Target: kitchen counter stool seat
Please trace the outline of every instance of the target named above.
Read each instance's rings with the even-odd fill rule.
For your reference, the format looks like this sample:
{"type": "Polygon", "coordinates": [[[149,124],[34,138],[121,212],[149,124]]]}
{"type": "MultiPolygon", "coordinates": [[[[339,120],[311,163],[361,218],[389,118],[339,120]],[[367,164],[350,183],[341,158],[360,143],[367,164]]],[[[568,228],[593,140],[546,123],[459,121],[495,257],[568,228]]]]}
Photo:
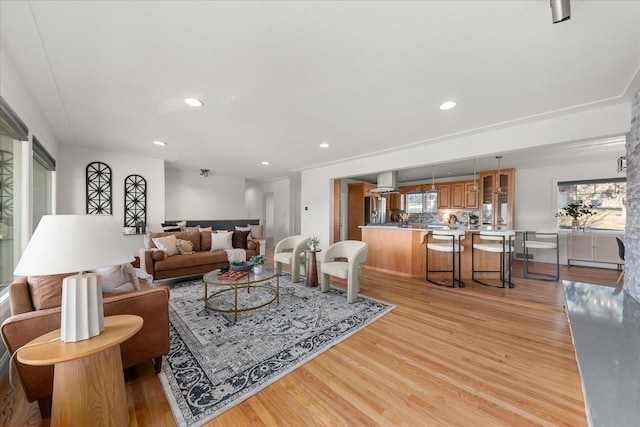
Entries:
{"type": "Polygon", "coordinates": [[[535,232],[525,232],[523,237],[524,259],[524,277],[537,280],[554,281],[559,280],[559,236],[557,232],[553,231],[537,231],[535,232]],[[551,250],[555,251],[556,259],[556,268],[555,275],[546,273],[536,272],[530,270],[528,261],[529,257],[529,249],[551,250]]]}
{"type": "Polygon", "coordinates": [[[465,238],[465,231],[461,230],[435,230],[425,236],[426,246],[426,280],[436,285],[450,287],[455,287],[456,281],[459,287],[465,286],[461,279],[461,252],[465,251],[461,241],[465,238]],[[451,270],[431,270],[429,267],[429,251],[441,252],[446,253],[451,253],[451,270]],[[451,286],[445,283],[432,280],[429,277],[429,273],[452,273],[451,286]],[[434,239],[430,242],[430,236],[434,239]]]}
{"type": "Polygon", "coordinates": [[[512,288],[515,286],[512,281],[512,254],[514,251],[514,246],[515,232],[510,230],[508,231],[482,231],[481,233],[472,235],[472,280],[483,285],[503,288],[507,287],[512,288]],[[477,270],[475,267],[475,251],[481,251],[493,253],[498,253],[500,256],[500,270],[477,270]],[[476,279],[476,273],[499,273],[500,286],[476,279]],[[480,240],[480,243],[475,243],[476,238],[480,240]]]}

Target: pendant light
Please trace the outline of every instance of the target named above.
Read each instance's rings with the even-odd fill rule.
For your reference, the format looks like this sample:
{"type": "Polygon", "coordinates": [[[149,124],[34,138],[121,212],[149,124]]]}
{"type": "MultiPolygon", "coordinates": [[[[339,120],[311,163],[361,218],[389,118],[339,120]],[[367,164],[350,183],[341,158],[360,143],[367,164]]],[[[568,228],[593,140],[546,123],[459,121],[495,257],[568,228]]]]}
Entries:
{"type": "Polygon", "coordinates": [[[480,191],[477,184],[476,162],[476,161],[475,157],[474,159],[474,181],[472,189],[469,190],[469,193],[479,193],[480,191]]]}
{"type": "Polygon", "coordinates": [[[507,193],[501,189],[501,176],[500,161],[502,157],[503,156],[495,156],[498,161],[497,188],[494,194],[499,195],[506,195],[507,193]]]}
{"type": "Polygon", "coordinates": [[[438,192],[435,185],[435,165],[433,165],[432,168],[432,184],[431,189],[426,192],[429,194],[437,194],[438,192]]]}

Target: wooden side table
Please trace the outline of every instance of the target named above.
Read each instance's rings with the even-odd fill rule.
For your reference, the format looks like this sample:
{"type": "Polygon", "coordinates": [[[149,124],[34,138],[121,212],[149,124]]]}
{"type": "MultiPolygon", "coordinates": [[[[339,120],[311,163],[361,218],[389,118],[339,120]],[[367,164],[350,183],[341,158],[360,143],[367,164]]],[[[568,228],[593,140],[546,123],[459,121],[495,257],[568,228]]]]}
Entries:
{"type": "Polygon", "coordinates": [[[26,345],[40,343],[44,344],[24,348],[18,352],[17,357],[21,363],[37,366],[55,365],[51,422],[51,426],[94,425],[128,426],[129,416],[120,350],[120,344],[137,333],[142,328],[143,320],[139,315],[117,315],[104,318],[104,333],[86,340],[70,343],[60,341],[46,342],[60,336],[60,329],[42,335],[26,345]]]}
{"type": "Polygon", "coordinates": [[[316,253],[322,251],[319,249],[313,250],[309,249],[305,250],[305,254],[306,286],[310,287],[314,287],[318,286],[318,279],[317,266],[316,253]]]}

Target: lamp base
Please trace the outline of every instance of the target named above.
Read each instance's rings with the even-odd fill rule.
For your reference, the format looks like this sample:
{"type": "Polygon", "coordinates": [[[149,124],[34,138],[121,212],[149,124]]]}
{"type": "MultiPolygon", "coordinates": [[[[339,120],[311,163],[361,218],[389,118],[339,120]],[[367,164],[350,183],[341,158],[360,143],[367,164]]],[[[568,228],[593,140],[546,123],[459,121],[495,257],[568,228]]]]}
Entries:
{"type": "Polygon", "coordinates": [[[91,338],[98,335],[104,331],[104,321],[101,279],[96,273],[85,273],[67,277],[63,280],[62,291],[61,324],[61,342],[75,342],[91,338]]]}

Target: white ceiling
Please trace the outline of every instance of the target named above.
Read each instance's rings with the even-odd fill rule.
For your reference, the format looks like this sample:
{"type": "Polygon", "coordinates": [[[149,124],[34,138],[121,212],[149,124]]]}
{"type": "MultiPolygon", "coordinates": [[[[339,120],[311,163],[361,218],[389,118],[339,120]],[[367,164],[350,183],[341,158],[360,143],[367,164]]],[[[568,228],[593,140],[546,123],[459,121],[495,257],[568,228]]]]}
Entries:
{"type": "Polygon", "coordinates": [[[628,100],[640,87],[640,1],[572,1],[572,19],[552,26],[548,0],[526,1],[320,2],[92,1],[4,1],[0,2],[0,47],[12,58],[61,143],[98,147],[167,159],[169,167],[191,170],[210,169],[215,173],[268,181],[309,167],[437,139],[478,129],[628,100]],[[206,105],[197,110],[182,103],[187,95],[201,99],[206,105]],[[458,100],[458,108],[443,112],[437,107],[448,98],[458,100]],[[151,144],[154,138],[168,142],[166,148],[151,144]],[[317,147],[323,140],[332,145],[328,150],[317,147]]]}

